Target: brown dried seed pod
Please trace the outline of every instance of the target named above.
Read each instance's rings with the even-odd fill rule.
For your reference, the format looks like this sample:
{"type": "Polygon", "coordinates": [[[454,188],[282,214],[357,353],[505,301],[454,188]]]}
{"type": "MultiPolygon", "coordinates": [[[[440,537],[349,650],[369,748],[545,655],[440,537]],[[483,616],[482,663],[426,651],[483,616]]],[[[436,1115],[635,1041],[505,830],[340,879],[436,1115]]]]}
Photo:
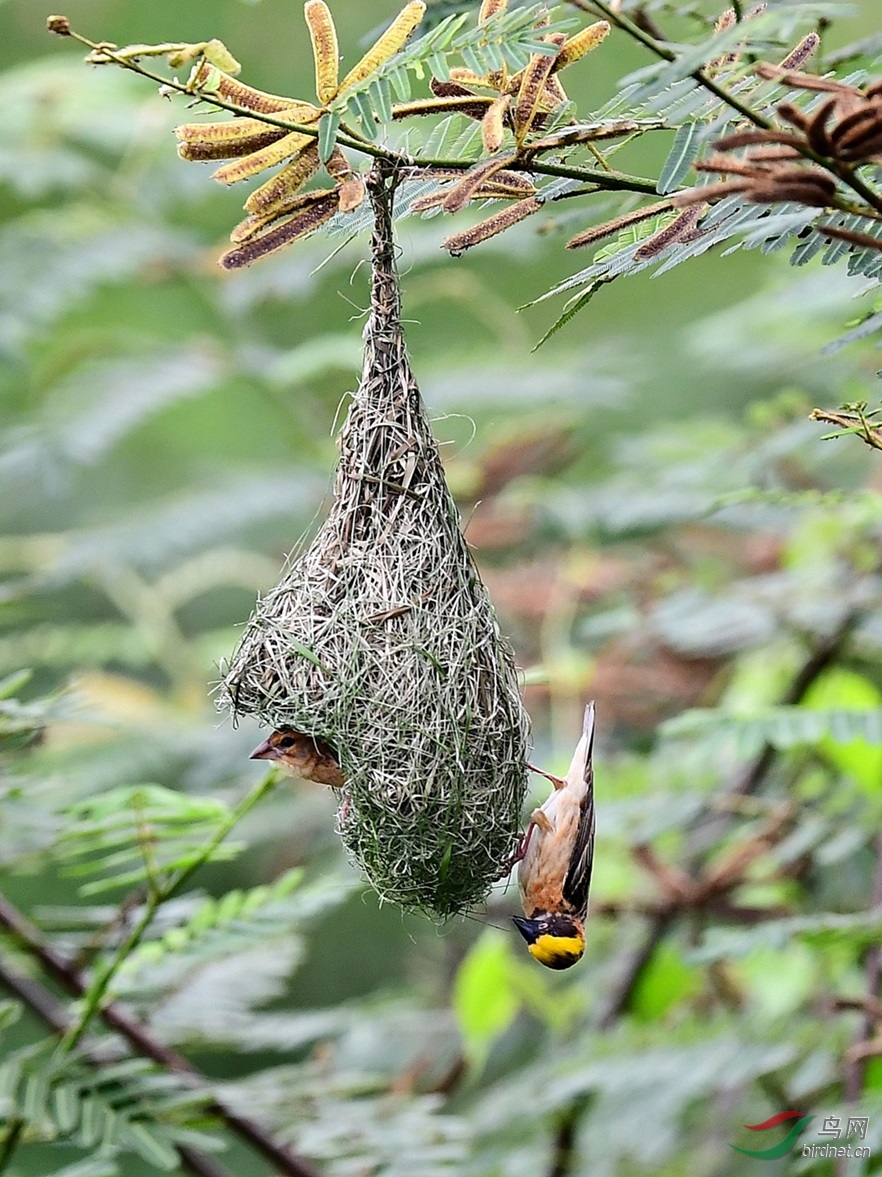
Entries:
{"type": "Polygon", "coordinates": [[[230,240],[237,244],[249,240],[272,224],[290,215],[300,209],[308,207],[325,196],[333,193],[337,189],[323,188],[298,193],[291,191],[277,201],[267,213],[258,212],[250,215],[236,225],[230,235],[230,240]]]}
{"type": "Polygon", "coordinates": [[[876,160],[882,150],[882,128],[878,128],[872,132],[846,146],[841,147],[839,151],[839,158],[844,162],[852,163],[872,160],[876,160]]]}
{"type": "Polygon", "coordinates": [[[830,202],[828,192],[823,186],[810,183],[791,182],[770,182],[756,183],[745,191],[744,198],[749,203],[768,204],[790,202],[822,208],[828,207],[830,202]]]}
{"type": "Polygon", "coordinates": [[[670,210],[674,205],[672,199],[667,199],[623,215],[600,225],[594,226],[572,237],[566,244],[566,248],[571,249],[579,248],[614,234],[622,229],[658,214],[670,210]]]}
{"type": "Polygon", "coordinates": [[[461,113],[475,120],[482,120],[494,100],[490,96],[468,95],[467,97],[457,96],[450,96],[421,99],[410,102],[392,105],[393,119],[452,112],[461,113]]]}
{"type": "Polygon", "coordinates": [[[511,101],[511,96],[507,94],[502,94],[490,104],[482,120],[481,131],[484,150],[489,154],[493,154],[501,148],[505,135],[505,120],[511,101]]]}
{"type": "Polygon", "coordinates": [[[815,32],[811,32],[805,36],[779,64],[779,68],[786,71],[799,70],[817,49],[820,43],[820,36],[815,32]]]}
{"type": "Polygon", "coordinates": [[[780,66],[764,62],[757,62],[754,67],[754,71],[759,77],[769,80],[775,80],[787,85],[797,88],[814,91],[823,91],[837,93],[862,93],[854,87],[831,78],[827,78],[792,70],[783,70],[780,66]]]}
{"type": "Polygon", "coordinates": [[[753,147],[747,154],[746,160],[762,165],[768,162],[776,162],[797,160],[803,157],[795,148],[785,146],[769,145],[753,147]]]}
{"type": "Polygon", "coordinates": [[[729,174],[749,176],[760,176],[764,169],[762,164],[758,164],[749,158],[741,159],[725,154],[714,154],[704,160],[696,161],[693,165],[696,171],[716,172],[723,174],[729,174]]]}
{"type": "Polygon", "coordinates": [[[550,73],[539,101],[540,108],[544,111],[550,112],[569,100],[566,92],[556,74],[550,73]]]}
{"type": "Polygon", "coordinates": [[[654,234],[641,244],[635,253],[635,261],[647,260],[659,254],[670,245],[683,239],[685,235],[695,229],[697,223],[710,206],[705,202],[693,204],[686,208],[680,213],[666,226],[654,234]]]}
{"type": "Polygon", "coordinates": [[[442,242],[442,248],[447,249],[455,256],[480,243],[502,232],[536,212],[542,207],[542,202],[533,196],[519,201],[482,221],[470,229],[458,234],[451,235],[442,242]]]}
{"type": "Polygon", "coordinates": [[[181,158],[190,161],[205,161],[230,159],[250,154],[280,140],[286,133],[283,129],[269,126],[257,119],[238,118],[224,122],[197,124],[182,124],[172,130],[179,141],[178,154],[181,158]]]}
{"type": "Polygon", "coordinates": [[[339,196],[336,188],[300,210],[283,222],[259,236],[254,237],[238,247],[227,252],[220,259],[221,266],[226,269],[241,268],[311,233],[332,217],[337,211],[339,196]]]}
{"type": "Polygon", "coordinates": [[[445,211],[452,213],[460,210],[473,198],[474,192],[484,184],[490,177],[510,163],[513,157],[509,156],[482,162],[472,169],[456,184],[452,187],[446,196],[443,205],[445,211]]]}
{"type": "MultiPolygon", "coordinates": [[[[769,181],[800,185],[804,184],[822,187],[832,197],[836,190],[836,183],[832,176],[827,172],[813,166],[794,166],[782,165],[773,168],[767,173],[769,181]]],[[[762,176],[764,182],[767,176],[762,176]]]]}
{"type": "Polygon", "coordinates": [[[442,206],[447,193],[447,189],[440,189],[415,199],[411,204],[410,209],[412,213],[420,213],[442,206]]]}
{"type": "Polygon", "coordinates": [[[278,209],[285,206],[292,196],[319,170],[320,161],[317,143],[312,142],[273,177],[250,194],[244,205],[246,210],[259,216],[280,215],[278,209]]]}
{"type": "Polygon", "coordinates": [[[497,13],[505,11],[507,7],[508,0],[482,0],[478,17],[478,24],[480,25],[486,22],[489,18],[497,13]]]}
{"type": "Polygon", "coordinates": [[[789,124],[796,127],[804,132],[810,121],[808,116],[798,107],[794,104],[789,102],[780,102],[776,108],[776,112],[779,117],[789,124]]]}
{"type": "Polygon", "coordinates": [[[297,154],[315,142],[315,137],[292,131],[276,142],[218,169],[212,174],[212,178],[221,183],[232,184],[251,177],[266,169],[282,162],[290,156],[297,154]]]}
{"type": "Polygon", "coordinates": [[[755,145],[770,144],[780,144],[793,147],[798,150],[803,146],[803,141],[795,135],[787,132],[770,129],[766,130],[743,131],[731,134],[715,142],[714,146],[717,151],[730,151],[755,145]]]}
{"type": "Polygon", "coordinates": [[[747,189],[751,184],[750,178],[742,178],[703,186],[697,186],[679,193],[671,199],[671,206],[679,208],[694,204],[698,202],[709,202],[747,189]]]}
{"type": "Polygon", "coordinates": [[[853,143],[882,128],[882,102],[872,102],[840,118],[829,134],[830,140],[835,152],[851,147],[853,143]]]}
{"type": "Polygon", "coordinates": [[[717,18],[714,28],[714,33],[720,33],[734,26],[736,22],[736,14],[734,8],[728,8],[717,18]]]}
{"type": "Polygon", "coordinates": [[[831,155],[831,143],[827,128],[827,124],[837,106],[837,98],[834,96],[824,102],[812,116],[805,131],[808,141],[813,150],[822,155],[831,155]]]}
{"type": "Polygon", "coordinates": [[[822,225],[816,225],[815,230],[825,236],[832,237],[843,240],[860,247],[882,251],[882,240],[863,233],[834,226],[822,225]]]}
{"type": "MultiPolygon", "coordinates": [[[[247,85],[203,61],[196,71],[191,82],[192,88],[197,89],[211,78],[217,83],[214,90],[219,96],[241,107],[260,113],[278,113],[299,107],[314,112],[314,117],[318,117],[320,111],[309,104],[292,104],[291,99],[263,92],[247,85]]],[[[295,121],[306,122],[314,120],[298,114],[295,121]]]]}
{"type": "MultiPolygon", "coordinates": [[[[528,132],[539,107],[539,102],[547,80],[554,66],[555,56],[535,54],[524,70],[513,108],[513,117],[516,137],[520,143],[528,132]]],[[[559,52],[566,39],[563,34],[556,34],[548,39],[549,43],[556,46],[559,52]]]]}
{"type": "Polygon", "coordinates": [[[366,189],[365,184],[361,176],[357,174],[353,174],[340,183],[338,190],[339,194],[339,212],[344,213],[351,212],[362,204],[366,195],[366,189]]]}

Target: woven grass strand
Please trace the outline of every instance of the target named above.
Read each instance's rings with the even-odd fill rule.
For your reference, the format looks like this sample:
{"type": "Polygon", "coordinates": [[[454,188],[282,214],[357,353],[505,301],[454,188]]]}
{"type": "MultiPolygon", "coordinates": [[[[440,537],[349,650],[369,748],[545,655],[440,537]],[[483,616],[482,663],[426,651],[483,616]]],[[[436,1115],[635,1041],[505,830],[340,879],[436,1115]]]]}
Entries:
{"type": "Polygon", "coordinates": [[[374,215],[371,312],[366,328],[363,376],[340,435],[333,499],[327,518],[306,550],[291,558],[280,583],[259,601],[223,683],[220,702],[237,717],[250,713],[276,728],[286,724],[327,741],[336,748],[347,780],[347,799],[341,807],[337,826],[348,851],[383,899],[445,919],[483,899],[514,848],[526,786],[528,722],[519,693],[514,660],[460,529],[457,510],[447,487],[437,445],[404,347],[391,222],[394,175],[380,162],[369,183],[374,215]]]}

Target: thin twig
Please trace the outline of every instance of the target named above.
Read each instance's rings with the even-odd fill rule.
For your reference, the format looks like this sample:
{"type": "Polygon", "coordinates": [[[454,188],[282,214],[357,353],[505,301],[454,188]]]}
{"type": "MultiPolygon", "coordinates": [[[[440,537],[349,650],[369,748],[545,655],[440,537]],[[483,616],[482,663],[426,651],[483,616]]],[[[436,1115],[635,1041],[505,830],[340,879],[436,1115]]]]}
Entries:
{"type": "MultiPolygon", "coordinates": [[[[232,114],[255,119],[288,132],[295,132],[318,139],[318,125],[297,123],[269,112],[251,110],[214,93],[194,91],[185,84],[166,77],[118,54],[72,30],[70,36],[86,47],[101,51],[108,59],[121,68],[137,74],[165,88],[202,101],[232,114]]],[[[512,169],[555,177],[570,178],[613,190],[631,191],[643,194],[654,194],[658,190],[655,181],[618,172],[547,163],[537,160],[532,153],[528,159],[512,161],[512,169]]],[[[464,171],[474,166],[474,160],[408,156],[338,129],[335,138],[337,144],[381,160],[385,160],[399,167],[456,169],[464,171]]]]}

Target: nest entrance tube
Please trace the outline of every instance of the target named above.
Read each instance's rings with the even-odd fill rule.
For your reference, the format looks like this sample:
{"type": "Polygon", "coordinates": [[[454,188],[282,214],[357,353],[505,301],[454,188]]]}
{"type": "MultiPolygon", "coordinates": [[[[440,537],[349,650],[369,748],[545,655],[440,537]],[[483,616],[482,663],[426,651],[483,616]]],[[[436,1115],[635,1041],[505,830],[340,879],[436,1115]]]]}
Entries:
{"type": "Polygon", "coordinates": [[[392,227],[392,205],[396,176],[390,165],[376,162],[369,183],[373,212],[371,313],[366,327],[363,375],[340,436],[332,506],[312,543],[290,559],[280,583],[259,601],[222,684],[220,703],[237,717],[250,713],[274,727],[287,725],[330,743],[337,751],[347,783],[337,827],[348,851],[382,898],[444,919],[482,900],[513,851],[526,789],[528,723],[519,692],[513,652],[499,631],[495,613],[460,530],[458,514],[445,479],[438,448],[405,350],[392,227]]]}

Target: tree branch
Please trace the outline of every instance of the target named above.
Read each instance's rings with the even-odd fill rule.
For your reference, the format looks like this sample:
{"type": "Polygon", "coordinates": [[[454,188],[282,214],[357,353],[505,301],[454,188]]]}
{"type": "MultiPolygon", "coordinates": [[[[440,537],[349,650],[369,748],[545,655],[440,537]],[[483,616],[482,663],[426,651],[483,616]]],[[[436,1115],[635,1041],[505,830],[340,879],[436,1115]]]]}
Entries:
{"type": "MultiPolygon", "coordinates": [[[[6,929],[27,952],[66,990],[79,998],[86,993],[88,986],[85,978],[72,962],[45,941],[40,933],[6,897],[0,893],[0,928],[6,929]]],[[[208,1079],[176,1051],[157,1040],[146,1026],[117,1003],[110,1003],[98,1011],[103,1020],[123,1037],[138,1054],[151,1059],[159,1065],[185,1077],[196,1089],[211,1087],[208,1079]]],[[[231,1132],[269,1160],[284,1177],[320,1177],[319,1171],[308,1161],[274,1140],[268,1131],[251,1119],[242,1116],[215,1099],[209,1109],[220,1118],[231,1132]]]]}
{"type": "MultiPolygon", "coordinates": [[[[63,1034],[69,1029],[71,1023],[64,1006],[43,986],[33,979],[21,976],[9,968],[0,959],[0,985],[20,1001],[56,1033],[63,1034]]],[[[176,1150],[185,1169],[199,1177],[231,1177],[229,1170],[201,1151],[185,1145],[175,1145],[176,1150]]],[[[21,1131],[17,1134],[8,1133],[5,1144],[7,1153],[16,1146],[21,1131]]],[[[102,1062],[87,1051],[84,1056],[93,1067],[100,1068],[102,1062]]]]}

